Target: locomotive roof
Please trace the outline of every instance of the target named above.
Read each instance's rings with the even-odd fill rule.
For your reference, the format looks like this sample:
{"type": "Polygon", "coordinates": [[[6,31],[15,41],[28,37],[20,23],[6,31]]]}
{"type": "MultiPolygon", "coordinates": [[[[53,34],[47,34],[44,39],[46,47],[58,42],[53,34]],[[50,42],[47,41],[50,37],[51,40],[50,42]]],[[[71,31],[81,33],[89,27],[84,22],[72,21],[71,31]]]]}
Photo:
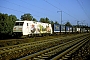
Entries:
{"type": "MultiPolygon", "coordinates": [[[[15,21],[18,22],[34,22],[38,23],[42,23],[44,22],[42,22],[30,21],[24,20],[26,21],[15,21]]],[[[46,24],[51,24],[49,23],[44,23],[46,24]]]]}

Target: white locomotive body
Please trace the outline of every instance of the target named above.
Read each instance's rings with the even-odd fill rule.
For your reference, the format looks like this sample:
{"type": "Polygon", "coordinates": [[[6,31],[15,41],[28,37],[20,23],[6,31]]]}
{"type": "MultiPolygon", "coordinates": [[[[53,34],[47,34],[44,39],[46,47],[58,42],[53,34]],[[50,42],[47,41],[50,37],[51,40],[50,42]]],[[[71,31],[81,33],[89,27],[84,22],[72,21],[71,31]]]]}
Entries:
{"type": "Polygon", "coordinates": [[[51,24],[47,23],[38,22],[32,21],[16,21],[15,25],[13,29],[13,33],[17,35],[17,34],[28,35],[28,36],[37,35],[50,34],[52,34],[52,28],[51,24]]]}

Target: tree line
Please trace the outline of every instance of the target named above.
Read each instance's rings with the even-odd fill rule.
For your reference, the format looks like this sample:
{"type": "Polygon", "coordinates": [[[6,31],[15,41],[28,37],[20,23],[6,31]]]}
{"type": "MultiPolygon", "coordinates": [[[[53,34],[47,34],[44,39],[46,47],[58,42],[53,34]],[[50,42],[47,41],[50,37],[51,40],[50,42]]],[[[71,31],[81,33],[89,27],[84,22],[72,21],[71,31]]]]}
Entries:
{"type": "Polygon", "coordinates": [[[11,34],[12,36],[12,31],[14,24],[17,19],[18,18],[14,15],[11,15],[0,13],[0,39],[3,39],[10,36],[11,34]]]}
{"type": "MultiPolygon", "coordinates": [[[[10,15],[2,13],[0,13],[0,39],[9,38],[7,37],[12,37],[13,29],[15,22],[15,21],[19,21],[19,19],[16,19],[18,18],[14,15],[10,15]]],[[[21,19],[20,17],[21,21],[27,20],[30,21],[39,21],[35,19],[30,13],[26,13],[26,14],[21,15],[21,19]]],[[[39,22],[47,23],[54,24],[55,23],[56,24],[60,24],[56,21],[54,22],[49,19],[50,18],[44,17],[46,18],[40,18],[39,22]]],[[[69,21],[68,24],[70,24],[69,21]]]]}
{"type": "MultiPolygon", "coordinates": [[[[24,21],[24,20],[31,21],[39,21],[35,19],[31,14],[27,13],[28,14],[21,15],[21,20],[24,21]]],[[[44,17],[46,18],[40,18],[39,22],[47,23],[54,24],[54,22],[49,19],[50,18],[44,17]]],[[[56,23],[59,24],[56,20],[55,24],[56,23]]]]}

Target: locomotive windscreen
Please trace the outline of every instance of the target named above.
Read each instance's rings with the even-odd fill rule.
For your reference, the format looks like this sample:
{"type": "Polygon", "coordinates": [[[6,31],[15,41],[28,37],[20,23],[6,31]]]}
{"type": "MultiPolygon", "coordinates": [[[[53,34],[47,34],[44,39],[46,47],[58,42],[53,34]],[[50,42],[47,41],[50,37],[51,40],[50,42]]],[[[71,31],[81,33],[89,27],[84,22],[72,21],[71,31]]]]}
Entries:
{"type": "Polygon", "coordinates": [[[23,23],[25,22],[17,22],[16,21],[15,26],[23,26],[23,23]]]}

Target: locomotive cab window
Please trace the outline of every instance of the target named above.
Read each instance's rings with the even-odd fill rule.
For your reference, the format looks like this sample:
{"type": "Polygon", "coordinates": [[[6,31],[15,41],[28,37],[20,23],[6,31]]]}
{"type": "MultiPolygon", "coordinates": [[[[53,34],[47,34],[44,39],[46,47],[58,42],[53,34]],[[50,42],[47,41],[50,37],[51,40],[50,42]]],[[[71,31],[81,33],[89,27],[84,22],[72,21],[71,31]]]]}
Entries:
{"type": "Polygon", "coordinates": [[[25,22],[17,22],[16,21],[15,26],[23,26],[23,23],[25,22]]]}
{"type": "Polygon", "coordinates": [[[23,26],[23,23],[25,22],[20,22],[19,25],[22,26],[23,26]]]}
{"type": "Polygon", "coordinates": [[[27,25],[28,27],[28,22],[27,25]]]}

